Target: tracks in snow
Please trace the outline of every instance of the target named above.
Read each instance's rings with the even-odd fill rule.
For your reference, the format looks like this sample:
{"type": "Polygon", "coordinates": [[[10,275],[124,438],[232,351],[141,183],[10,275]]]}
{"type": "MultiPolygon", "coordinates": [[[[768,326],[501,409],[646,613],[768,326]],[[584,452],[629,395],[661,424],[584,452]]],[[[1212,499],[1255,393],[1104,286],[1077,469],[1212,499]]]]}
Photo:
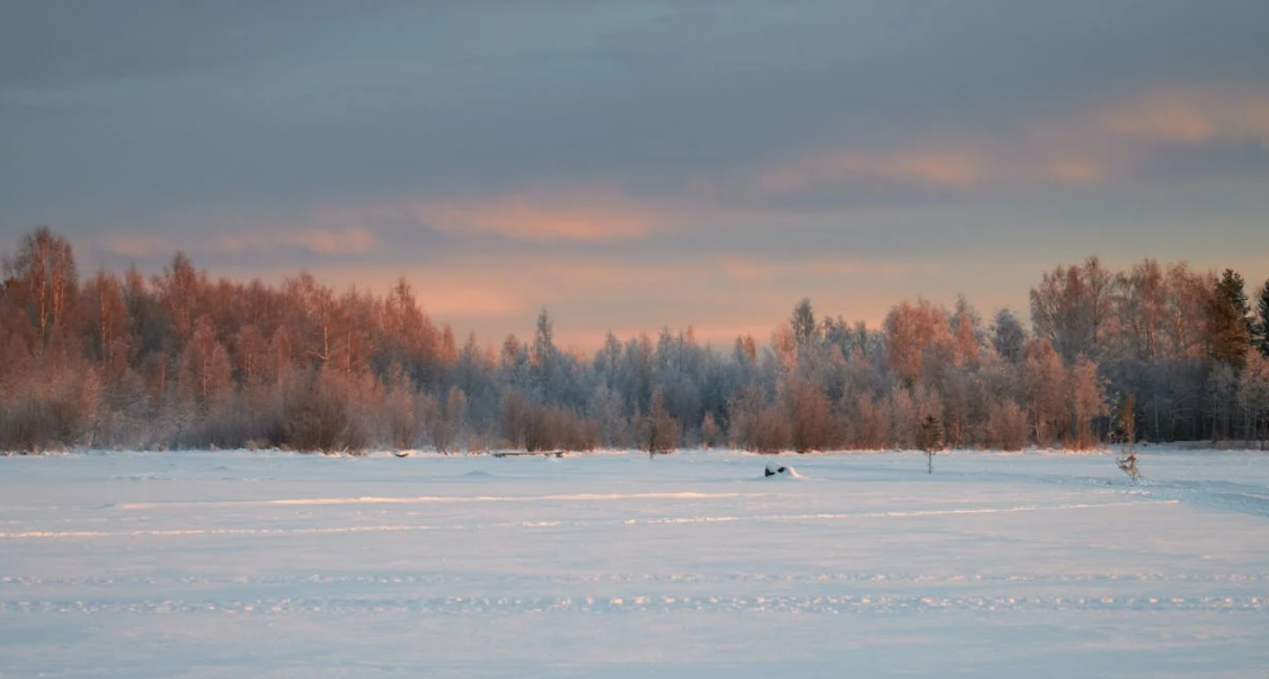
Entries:
{"type": "MultiPolygon", "coordinates": [[[[248,528],[244,527],[166,528],[122,530],[13,530],[0,532],[0,540],[39,539],[162,538],[198,537],[205,536],[264,537],[387,532],[570,528],[698,524],[843,521],[994,514],[1088,510],[1156,505],[1179,504],[1177,499],[1153,500],[1138,500],[1098,503],[1069,503],[1049,505],[1034,504],[1002,507],[969,507],[863,512],[642,517],[588,520],[536,520],[443,524],[418,524],[408,523],[338,526],[248,528]]],[[[702,494],[673,494],[698,499],[702,494]]],[[[655,496],[660,498],[666,494],[647,494],[639,497],[655,496]]],[[[560,496],[575,499],[579,496],[560,496]]]]}
{"type": "Polygon", "coordinates": [[[613,596],[560,596],[338,597],[132,600],[106,599],[0,601],[0,615],[106,615],[129,614],[156,615],[170,614],[191,615],[432,615],[436,616],[545,613],[556,612],[581,614],[705,612],[740,613],[844,614],[853,613],[915,613],[937,611],[1039,612],[1052,611],[1129,612],[1266,612],[1269,602],[1260,596],[1095,596],[1076,594],[1064,596],[1020,596],[848,594],[840,595],[760,595],[744,596],[699,594],[680,596],[636,592],[613,596]]]}
{"type": "Polygon", "coordinates": [[[0,616],[111,616],[120,614],[206,616],[287,616],[400,615],[423,616],[554,614],[669,614],[691,612],[738,614],[890,614],[968,611],[1019,613],[1057,611],[1191,613],[1196,612],[1269,613],[1269,573],[1003,574],[923,574],[875,572],[767,573],[483,574],[399,573],[266,576],[99,577],[77,578],[0,577],[0,616]],[[498,589],[513,590],[502,595],[487,594],[498,589]]]}
{"type": "Polygon", "coordinates": [[[295,506],[351,505],[372,504],[447,504],[492,503],[575,502],[590,502],[651,499],[690,500],[735,498],[743,495],[747,497],[764,497],[767,493],[756,493],[648,492],[644,493],[583,493],[522,496],[436,496],[390,497],[368,496],[317,498],[292,498],[255,500],[151,502],[118,504],[113,507],[120,510],[163,509],[183,507],[196,507],[295,506]]]}
{"type": "Polygon", "coordinates": [[[1218,585],[1224,587],[1269,586],[1269,572],[1195,573],[1014,573],[925,574],[897,572],[855,571],[788,574],[761,572],[702,573],[618,573],[537,575],[525,573],[488,573],[484,574],[392,572],[382,573],[321,573],[274,576],[221,576],[191,575],[167,577],[147,576],[113,576],[70,578],[49,578],[37,576],[0,576],[0,586],[30,590],[42,587],[179,587],[192,588],[214,586],[279,587],[302,586],[376,587],[391,588],[430,586],[457,588],[489,585],[492,581],[506,585],[542,590],[563,587],[572,588],[611,585],[639,588],[699,585],[731,588],[752,586],[769,587],[842,584],[853,585],[944,587],[983,584],[1021,586],[1041,585],[1124,586],[1143,584],[1188,585],[1218,585]]]}

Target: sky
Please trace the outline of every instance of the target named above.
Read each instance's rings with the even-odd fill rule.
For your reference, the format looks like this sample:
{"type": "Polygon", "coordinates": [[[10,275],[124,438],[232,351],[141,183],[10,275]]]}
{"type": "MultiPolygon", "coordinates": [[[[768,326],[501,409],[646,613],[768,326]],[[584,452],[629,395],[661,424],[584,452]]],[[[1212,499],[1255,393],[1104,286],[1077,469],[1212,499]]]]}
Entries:
{"type": "Polygon", "coordinates": [[[212,274],[276,282],[305,268],[334,287],[384,290],[403,274],[431,316],[495,343],[508,333],[530,336],[538,310],[549,308],[561,343],[591,349],[604,335],[693,326],[698,338],[725,345],[740,332],[763,338],[806,296],[819,312],[877,324],[897,301],[920,296],[949,305],[962,293],[985,315],[1002,306],[1027,316],[1027,293],[1044,271],[1094,255],[1120,269],[1146,257],[1240,271],[1253,287],[1269,277],[1269,6],[1264,0],[1068,0],[1057,4],[990,0],[405,1],[281,0],[44,0],[0,5],[0,251],[13,252],[20,235],[45,224],[70,238],[84,271],[130,265],[158,273],[179,248],[212,274]]]}

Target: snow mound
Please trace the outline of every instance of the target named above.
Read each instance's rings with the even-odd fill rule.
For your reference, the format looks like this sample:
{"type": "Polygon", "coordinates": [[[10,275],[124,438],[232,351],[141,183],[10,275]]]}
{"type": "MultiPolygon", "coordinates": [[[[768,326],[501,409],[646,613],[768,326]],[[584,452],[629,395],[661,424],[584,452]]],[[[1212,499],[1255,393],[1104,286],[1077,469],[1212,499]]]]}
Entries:
{"type": "Polygon", "coordinates": [[[764,473],[764,477],[770,479],[779,479],[802,478],[792,466],[784,465],[774,462],[769,462],[766,466],[764,473]]]}

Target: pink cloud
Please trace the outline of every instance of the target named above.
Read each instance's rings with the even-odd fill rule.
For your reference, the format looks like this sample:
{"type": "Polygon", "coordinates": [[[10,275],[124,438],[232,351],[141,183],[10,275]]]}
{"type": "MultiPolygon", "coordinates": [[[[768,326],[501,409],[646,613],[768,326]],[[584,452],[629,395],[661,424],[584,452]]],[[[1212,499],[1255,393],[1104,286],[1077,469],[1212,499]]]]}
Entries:
{"type": "Polygon", "coordinates": [[[1106,179],[1109,171],[1104,163],[1090,158],[1068,158],[1051,161],[1041,169],[1045,175],[1062,183],[1075,184],[1096,184],[1106,179]]]}
{"type": "Polygon", "coordinates": [[[1100,116],[1106,129],[1125,136],[1150,141],[1161,141],[1191,145],[1201,144],[1223,139],[1253,139],[1269,144],[1269,93],[1229,86],[1180,86],[1152,90],[1109,104],[1100,116]]]}
{"type": "Polygon", "coordinates": [[[1189,143],[1203,142],[1211,138],[1214,134],[1212,121],[1195,109],[1176,102],[1136,105],[1130,110],[1115,114],[1108,122],[1108,127],[1115,132],[1131,136],[1189,143]]]}
{"type": "Polygon", "coordinates": [[[1024,134],[1015,139],[996,139],[974,145],[961,143],[967,150],[953,152],[941,151],[936,143],[928,149],[917,147],[885,152],[857,152],[848,150],[799,158],[761,173],[756,180],[757,186],[771,193],[787,194],[854,184],[883,183],[966,191],[992,186],[1026,184],[1059,184],[1080,185],[1100,182],[1110,174],[1104,161],[1088,151],[1080,153],[1064,146],[1032,143],[1024,134]]]}
{"type": "Polygon", "coordinates": [[[919,186],[962,191],[994,186],[1052,184],[1077,186],[1097,184],[1138,168],[1152,144],[1202,145],[1224,140],[1253,140],[1269,145],[1269,93],[1246,87],[1222,86],[1177,86],[1134,93],[1048,119],[1019,122],[988,137],[920,140],[898,148],[873,150],[846,147],[794,157],[759,172],[751,184],[773,194],[794,194],[813,190],[876,183],[919,186]]]}
{"type": "Polygon", "coordinates": [[[535,190],[506,195],[415,201],[410,204],[410,209],[417,219],[431,227],[449,233],[473,235],[495,235],[524,241],[604,241],[633,239],[646,235],[657,226],[659,219],[654,211],[627,198],[620,191],[610,188],[584,188],[535,190]]]}

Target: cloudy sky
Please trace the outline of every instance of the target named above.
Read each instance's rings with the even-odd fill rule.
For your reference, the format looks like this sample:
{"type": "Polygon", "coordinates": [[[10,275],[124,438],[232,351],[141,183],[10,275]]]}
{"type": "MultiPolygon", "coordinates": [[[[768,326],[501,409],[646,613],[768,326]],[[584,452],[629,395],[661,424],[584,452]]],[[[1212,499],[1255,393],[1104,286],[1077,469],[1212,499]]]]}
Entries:
{"type": "Polygon", "coordinates": [[[820,311],[875,322],[898,300],[919,295],[950,304],[961,291],[984,312],[1004,305],[1025,313],[1027,290],[1045,270],[1095,253],[1116,267],[1147,257],[1238,269],[1253,283],[1269,278],[1269,7],[1264,0],[1071,0],[1043,3],[996,0],[685,1],[125,0],[24,0],[0,6],[0,249],[11,253],[20,234],[44,223],[71,238],[84,268],[137,266],[157,272],[178,248],[215,274],[275,281],[304,267],[332,284],[381,290],[404,273],[431,315],[490,340],[531,333],[536,310],[548,306],[565,343],[591,347],[603,332],[695,326],[700,337],[723,342],[741,331],[765,336],[806,295],[820,311]]]}

